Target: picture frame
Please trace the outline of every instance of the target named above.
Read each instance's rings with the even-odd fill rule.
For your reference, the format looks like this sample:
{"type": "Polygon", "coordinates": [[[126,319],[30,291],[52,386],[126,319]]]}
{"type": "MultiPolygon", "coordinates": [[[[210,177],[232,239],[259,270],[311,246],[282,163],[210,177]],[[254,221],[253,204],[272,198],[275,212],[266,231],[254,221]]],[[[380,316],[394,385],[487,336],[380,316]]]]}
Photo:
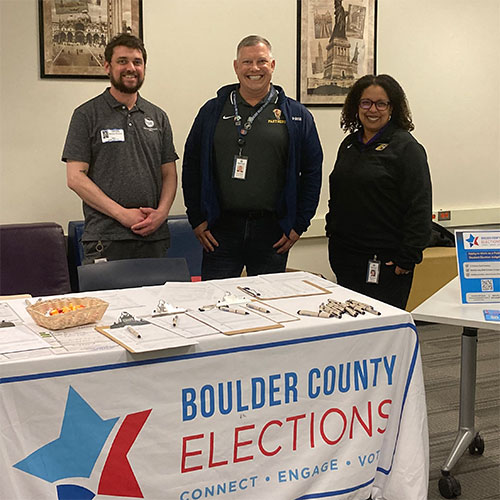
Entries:
{"type": "Polygon", "coordinates": [[[307,106],[342,106],[346,96],[355,81],[366,74],[375,74],[376,62],[376,30],[377,0],[297,0],[297,100],[307,106]]]}
{"type": "Polygon", "coordinates": [[[104,48],[113,36],[124,31],[143,39],[142,8],[142,0],[38,0],[39,8],[40,73],[41,78],[80,78],[104,79],[108,78],[104,68],[104,48]]]}

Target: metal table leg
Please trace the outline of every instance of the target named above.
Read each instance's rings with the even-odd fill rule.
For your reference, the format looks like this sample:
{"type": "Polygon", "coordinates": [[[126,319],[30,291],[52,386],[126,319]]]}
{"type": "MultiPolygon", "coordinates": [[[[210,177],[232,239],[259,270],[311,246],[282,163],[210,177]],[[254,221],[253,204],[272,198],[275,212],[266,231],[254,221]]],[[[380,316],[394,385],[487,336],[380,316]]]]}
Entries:
{"type": "Polygon", "coordinates": [[[475,411],[475,393],[476,383],[477,349],[478,332],[477,328],[464,327],[462,335],[461,350],[460,400],[459,415],[459,425],[458,432],[450,453],[441,470],[443,476],[439,482],[439,488],[442,495],[446,498],[454,498],[461,494],[460,482],[451,476],[450,472],[468,447],[473,446],[473,441],[482,439],[478,436],[476,438],[474,421],[475,411]]]}

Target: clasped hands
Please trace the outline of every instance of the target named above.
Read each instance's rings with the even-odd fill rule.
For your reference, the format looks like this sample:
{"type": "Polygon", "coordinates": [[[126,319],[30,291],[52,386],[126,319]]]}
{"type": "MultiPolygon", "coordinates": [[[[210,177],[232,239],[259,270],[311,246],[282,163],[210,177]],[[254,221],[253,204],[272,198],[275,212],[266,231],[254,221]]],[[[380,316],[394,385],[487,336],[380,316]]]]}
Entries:
{"type": "Polygon", "coordinates": [[[158,209],[154,209],[150,207],[141,207],[139,208],[133,208],[125,209],[124,216],[119,222],[126,227],[130,228],[131,231],[136,234],[144,237],[154,233],[161,225],[167,217],[162,215],[158,209]]]}

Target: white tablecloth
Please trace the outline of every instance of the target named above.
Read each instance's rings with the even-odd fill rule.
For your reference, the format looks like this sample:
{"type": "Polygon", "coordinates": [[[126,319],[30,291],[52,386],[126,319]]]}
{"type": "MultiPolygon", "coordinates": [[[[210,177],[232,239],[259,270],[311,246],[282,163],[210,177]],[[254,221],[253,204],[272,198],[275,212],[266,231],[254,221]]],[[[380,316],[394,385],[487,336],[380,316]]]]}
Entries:
{"type": "MultiPolygon", "coordinates": [[[[4,500],[32,500],[105,497],[190,500],[211,498],[266,499],[298,499],[321,498],[350,499],[423,500],[427,499],[428,469],[428,440],[426,408],[418,338],[410,314],[334,286],[330,295],[337,300],[354,298],[374,305],[383,314],[331,319],[301,317],[279,329],[228,336],[220,334],[197,338],[198,345],[133,356],[119,346],[93,351],[0,361],[0,462],[1,468],[0,497],[4,500]]],[[[293,314],[299,309],[314,309],[331,296],[316,296],[275,300],[269,303],[293,314]]],[[[148,311],[155,307],[150,289],[122,290],[122,294],[147,303],[148,311]]],[[[14,301],[19,314],[23,315],[23,301],[14,301]]]]}

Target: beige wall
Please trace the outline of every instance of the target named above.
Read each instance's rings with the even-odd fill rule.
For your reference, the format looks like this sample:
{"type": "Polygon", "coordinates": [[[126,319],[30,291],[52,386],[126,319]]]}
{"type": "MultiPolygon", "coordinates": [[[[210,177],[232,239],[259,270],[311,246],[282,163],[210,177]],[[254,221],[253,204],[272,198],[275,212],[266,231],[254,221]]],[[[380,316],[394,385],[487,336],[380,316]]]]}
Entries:
{"type": "MultiPolygon", "coordinates": [[[[407,91],[416,124],[415,135],[427,149],[433,180],[435,209],[500,207],[500,117],[498,48],[500,44],[500,2],[493,0],[474,2],[467,0],[378,0],[377,73],[392,73],[407,91]]],[[[0,223],[55,221],[66,227],[67,221],[82,218],[80,200],[65,186],[65,171],[60,156],[70,116],[76,106],[101,92],[106,84],[104,80],[84,81],[39,79],[38,17],[36,0],[0,0],[0,115],[0,223]]],[[[143,0],[145,42],[149,53],[147,76],[142,94],[166,110],[173,124],[175,144],[181,158],[184,142],[197,110],[222,85],[235,80],[232,68],[235,45],[245,34],[258,33],[270,38],[278,64],[274,79],[294,98],[296,86],[296,0],[143,0]]],[[[325,152],[324,177],[321,201],[313,234],[321,234],[328,197],[327,178],[343,135],[339,129],[339,108],[312,108],[325,152]]],[[[324,237],[302,240],[292,252],[289,265],[329,274],[324,237]]],[[[185,212],[180,190],[172,212],[185,212]]]]}

